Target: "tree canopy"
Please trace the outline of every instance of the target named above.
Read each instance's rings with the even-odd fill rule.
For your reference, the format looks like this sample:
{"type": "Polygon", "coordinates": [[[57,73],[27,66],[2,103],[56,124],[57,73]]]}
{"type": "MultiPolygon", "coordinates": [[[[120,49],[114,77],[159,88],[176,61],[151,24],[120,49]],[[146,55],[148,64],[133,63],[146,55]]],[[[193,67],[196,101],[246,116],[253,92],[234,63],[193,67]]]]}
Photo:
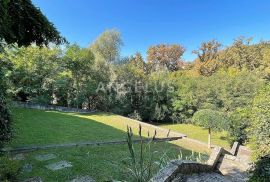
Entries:
{"type": "Polygon", "coordinates": [[[147,52],[147,60],[153,70],[166,69],[170,70],[171,71],[175,71],[179,69],[181,69],[182,63],[182,62],[181,58],[185,51],[185,48],[180,45],[175,44],[169,45],[162,44],[158,45],[149,47],[148,51],[147,52]]]}
{"type": "Polygon", "coordinates": [[[29,45],[32,43],[39,45],[47,45],[51,42],[58,44],[62,43],[66,41],[60,34],[55,27],[42,13],[39,9],[32,4],[31,0],[1,0],[0,7],[0,39],[4,40],[9,44],[16,43],[20,46],[25,45],[29,45]]]}
{"type": "MultiPolygon", "coordinates": [[[[0,0],[0,54],[1,52],[0,61],[0,119],[0,149],[4,143],[10,140],[12,135],[11,122],[11,118],[10,113],[8,107],[8,102],[7,89],[10,89],[10,85],[7,84],[7,68],[6,63],[9,62],[9,55],[13,54],[3,53],[3,49],[4,45],[3,42],[9,44],[16,44],[19,46],[27,46],[33,43],[40,46],[43,45],[47,45],[51,42],[57,44],[63,43],[67,41],[63,38],[53,25],[42,13],[39,9],[32,4],[31,0],[0,0]]],[[[28,84],[19,84],[18,87],[26,87],[28,84]]],[[[40,80],[36,84],[40,85],[43,79],[38,79],[40,80]]],[[[23,75],[24,78],[30,75],[23,75]]],[[[21,72],[19,76],[22,76],[21,72]]],[[[36,79],[33,76],[32,79],[36,79]]],[[[40,78],[39,76],[36,77],[40,78]]]]}

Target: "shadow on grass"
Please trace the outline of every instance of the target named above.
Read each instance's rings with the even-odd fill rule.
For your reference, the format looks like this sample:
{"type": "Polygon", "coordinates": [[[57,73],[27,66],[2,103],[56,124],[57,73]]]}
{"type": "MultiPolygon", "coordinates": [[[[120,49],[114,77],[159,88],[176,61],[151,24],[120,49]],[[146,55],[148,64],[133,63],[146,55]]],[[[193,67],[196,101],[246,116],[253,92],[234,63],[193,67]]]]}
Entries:
{"type": "MultiPolygon", "coordinates": [[[[104,116],[109,117],[118,115],[107,113],[99,113],[85,114],[67,113],[51,111],[44,111],[33,109],[14,109],[13,112],[14,117],[15,137],[11,145],[14,147],[24,145],[40,145],[86,141],[95,141],[118,140],[126,139],[126,132],[95,120],[83,117],[81,116],[104,116]]],[[[22,178],[34,176],[40,176],[46,181],[56,180],[59,181],[65,181],[73,178],[78,175],[90,175],[99,181],[103,181],[115,179],[125,179],[121,170],[122,166],[120,164],[123,158],[127,158],[129,155],[127,145],[117,144],[118,145],[98,146],[76,147],[67,149],[61,148],[38,151],[29,153],[24,163],[30,163],[35,166],[32,172],[22,174],[22,178]],[[72,162],[73,167],[68,169],[53,172],[49,172],[44,166],[50,163],[59,161],[60,160],[66,160],[72,162]],[[37,154],[45,154],[48,153],[55,153],[58,157],[52,161],[40,162],[36,161],[34,157],[37,154]]],[[[157,159],[164,154],[168,155],[168,159],[175,159],[180,157],[184,158],[192,155],[192,151],[186,149],[174,144],[162,142],[163,143],[153,143],[153,149],[158,152],[155,156],[157,159]]],[[[134,148],[139,148],[137,143],[134,148]]],[[[199,156],[196,152],[194,156],[199,156]]],[[[138,136],[136,132],[134,136],[138,136]]]]}
{"type": "MultiPolygon", "coordinates": [[[[11,144],[13,147],[25,145],[37,145],[56,144],[76,142],[91,141],[103,141],[122,140],[126,139],[126,133],[125,128],[119,129],[117,128],[83,116],[97,116],[108,117],[109,120],[111,116],[118,116],[110,113],[103,112],[87,114],[69,113],[53,111],[44,111],[33,109],[26,109],[17,108],[13,109],[14,117],[15,138],[11,144]]],[[[134,136],[139,137],[135,130],[138,128],[134,128],[134,136]]],[[[173,144],[169,144],[178,147],[180,147],[173,144]]],[[[184,150],[188,150],[186,149],[182,148],[184,150]]]]}
{"type": "MultiPolygon", "coordinates": [[[[86,114],[68,113],[53,111],[44,111],[33,109],[20,109],[17,108],[13,109],[14,117],[15,137],[10,145],[13,147],[29,145],[35,145],[58,144],[75,142],[92,141],[103,141],[122,140],[126,140],[126,132],[122,130],[108,125],[95,120],[83,117],[82,116],[104,116],[109,117],[118,115],[103,112],[97,113],[86,114]]],[[[173,144],[167,143],[172,147],[191,152],[191,151],[173,144]]],[[[138,133],[134,133],[135,136],[138,137],[138,133]]]]}

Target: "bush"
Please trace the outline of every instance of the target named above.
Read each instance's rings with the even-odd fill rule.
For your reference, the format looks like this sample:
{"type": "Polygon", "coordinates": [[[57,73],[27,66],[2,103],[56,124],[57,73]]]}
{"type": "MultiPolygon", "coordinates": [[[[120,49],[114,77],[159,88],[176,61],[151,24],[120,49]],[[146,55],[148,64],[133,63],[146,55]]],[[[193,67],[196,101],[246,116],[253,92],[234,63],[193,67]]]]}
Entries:
{"type": "Polygon", "coordinates": [[[255,158],[259,158],[270,154],[270,85],[267,85],[261,90],[255,98],[253,102],[251,117],[251,129],[252,143],[254,147],[255,158]]]}
{"type": "Polygon", "coordinates": [[[251,182],[269,182],[270,180],[270,155],[263,157],[255,163],[254,169],[251,171],[252,177],[250,179],[251,182]]]}
{"type": "Polygon", "coordinates": [[[19,162],[17,161],[15,161],[6,156],[2,156],[1,158],[0,156],[0,181],[18,181],[17,177],[18,177],[20,170],[19,166],[20,166],[19,162]]]}
{"type": "Polygon", "coordinates": [[[192,121],[193,119],[194,124],[201,126],[208,129],[208,147],[211,148],[211,130],[218,131],[227,129],[228,121],[224,114],[221,112],[209,109],[204,109],[197,111],[193,116],[192,121]]]}
{"type": "MultiPolygon", "coordinates": [[[[0,67],[0,148],[2,148],[5,142],[9,141],[11,138],[11,118],[10,113],[8,107],[7,101],[6,86],[4,74],[4,72],[2,69],[2,67],[0,67]]],[[[0,66],[2,66],[1,64],[0,66]]]]}
{"type": "Polygon", "coordinates": [[[229,118],[230,118],[229,123],[228,134],[229,142],[232,144],[236,141],[240,143],[240,144],[244,144],[248,139],[248,131],[247,131],[250,125],[249,110],[247,109],[237,109],[232,113],[231,113],[229,118]]]}
{"type": "Polygon", "coordinates": [[[142,121],[142,119],[140,113],[136,110],[135,109],[133,113],[128,115],[128,117],[135,120],[142,121]]]}
{"type": "Polygon", "coordinates": [[[251,143],[254,150],[254,156],[257,161],[255,167],[252,172],[252,176],[250,181],[266,182],[270,181],[270,158],[269,153],[270,155],[270,85],[266,85],[265,87],[261,89],[255,98],[253,102],[251,116],[251,128],[250,133],[252,137],[251,139],[251,143]]]}
{"type": "Polygon", "coordinates": [[[194,124],[201,126],[205,128],[209,128],[215,130],[223,130],[227,129],[228,124],[228,120],[225,115],[221,112],[209,109],[204,109],[197,111],[193,116],[192,120],[194,124]]]}

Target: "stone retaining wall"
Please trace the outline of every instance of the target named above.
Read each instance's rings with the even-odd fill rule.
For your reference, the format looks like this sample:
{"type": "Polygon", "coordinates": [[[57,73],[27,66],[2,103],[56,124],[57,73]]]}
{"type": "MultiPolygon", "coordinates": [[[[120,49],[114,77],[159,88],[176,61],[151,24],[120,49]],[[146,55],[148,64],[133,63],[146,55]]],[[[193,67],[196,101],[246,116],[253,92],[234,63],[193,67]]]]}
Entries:
{"type": "Polygon", "coordinates": [[[161,170],[160,170],[158,174],[149,181],[152,182],[171,182],[177,175],[181,174],[186,175],[196,173],[212,172],[212,170],[211,166],[191,161],[179,160],[174,160],[170,162],[169,161],[168,165],[161,170]]]}
{"type": "Polygon", "coordinates": [[[28,102],[22,102],[14,101],[13,104],[16,107],[25,108],[36,109],[45,110],[49,110],[65,112],[71,112],[86,113],[90,113],[97,112],[94,110],[82,109],[72,108],[60,106],[53,105],[41,104],[34,103],[28,102]]]}
{"type": "MultiPolygon", "coordinates": [[[[81,142],[71,143],[55,144],[51,144],[39,146],[25,146],[13,148],[6,148],[0,149],[0,152],[17,153],[28,152],[38,150],[44,150],[54,148],[68,148],[73,147],[92,146],[112,145],[122,144],[126,144],[127,142],[127,140],[113,140],[111,141],[91,141],[81,142]]],[[[159,138],[151,139],[153,138],[137,139],[133,139],[133,143],[139,143],[143,142],[146,143],[153,140],[155,142],[167,142],[182,139],[182,137],[168,137],[166,138],[159,138]]]]}
{"type": "Polygon", "coordinates": [[[236,182],[243,181],[248,181],[248,176],[249,178],[248,171],[252,165],[251,156],[251,152],[247,147],[239,145],[236,141],[231,151],[233,153],[222,153],[217,162],[216,167],[219,171],[229,179],[232,181],[238,181],[236,182]],[[235,149],[235,151],[232,150],[235,149]]]}
{"type": "Polygon", "coordinates": [[[247,171],[251,166],[251,159],[250,161],[251,152],[247,147],[241,146],[237,143],[234,143],[232,150],[228,151],[220,147],[216,147],[213,149],[208,161],[207,164],[202,164],[190,161],[172,161],[164,168],[153,178],[152,177],[151,182],[170,182],[175,181],[179,182],[180,181],[177,176],[187,176],[192,173],[201,175],[201,177],[208,175],[207,179],[210,181],[211,176],[219,177],[223,181],[231,181],[235,182],[244,181],[242,182],[248,181],[248,175],[247,171]],[[220,174],[225,176],[217,176],[220,174]]]}

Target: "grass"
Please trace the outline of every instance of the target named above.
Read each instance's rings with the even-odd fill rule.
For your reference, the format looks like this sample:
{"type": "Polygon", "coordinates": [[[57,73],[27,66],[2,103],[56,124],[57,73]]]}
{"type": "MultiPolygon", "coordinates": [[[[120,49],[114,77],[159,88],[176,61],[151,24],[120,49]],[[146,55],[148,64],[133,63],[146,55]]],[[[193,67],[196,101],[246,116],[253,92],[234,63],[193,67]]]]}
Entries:
{"type": "MultiPolygon", "coordinates": [[[[166,125],[162,125],[160,126],[177,132],[183,133],[187,135],[187,137],[201,141],[207,143],[208,139],[208,130],[201,127],[189,124],[170,124],[166,125]]],[[[227,140],[227,134],[224,130],[223,132],[212,132],[211,139],[212,144],[227,148],[230,148],[230,145],[228,141],[227,140]]]]}
{"type": "MultiPolygon", "coordinates": [[[[128,118],[113,114],[100,112],[92,114],[85,114],[67,113],[52,111],[44,111],[33,109],[20,109],[18,108],[13,110],[14,118],[15,137],[11,145],[12,146],[26,145],[60,143],[82,141],[101,141],[108,140],[125,139],[126,135],[127,125],[133,128],[134,133],[138,133],[138,128],[139,124],[128,118]]],[[[142,135],[146,137],[148,132],[152,135],[154,134],[155,128],[144,125],[142,127],[142,135]]],[[[157,130],[157,137],[166,137],[167,132],[157,130]]]]}
{"type": "MultiPolygon", "coordinates": [[[[87,118],[83,118],[75,116],[70,113],[66,113],[46,111],[42,111],[33,109],[14,109],[14,119],[15,137],[11,145],[13,146],[26,145],[30,145],[39,144],[39,145],[55,143],[61,143],[81,141],[99,141],[103,140],[124,139],[126,134],[120,130],[91,119],[91,117],[87,118]]],[[[103,114],[100,114],[102,118],[103,114]]]]}
{"type": "MultiPolygon", "coordinates": [[[[15,134],[14,138],[10,146],[15,147],[25,145],[39,145],[85,141],[95,141],[120,140],[126,138],[126,125],[132,126],[135,135],[137,134],[138,124],[127,118],[108,113],[82,114],[56,112],[52,111],[43,111],[32,109],[19,109],[17,108],[13,110],[15,134]]],[[[109,181],[113,179],[118,180],[128,180],[129,176],[125,168],[125,164],[121,161],[129,156],[127,145],[109,145],[105,146],[93,146],[73,148],[66,149],[62,148],[38,151],[27,153],[26,160],[22,161],[22,165],[29,163],[33,165],[33,171],[29,173],[22,173],[20,177],[22,180],[29,177],[38,176],[42,177],[43,181],[65,181],[70,180],[79,175],[89,175],[97,181],[109,181]],[[45,168],[47,164],[61,160],[70,161],[74,167],[52,172],[45,168]],[[41,162],[34,159],[34,155],[52,153],[57,154],[58,158],[45,162],[41,162]]],[[[157,151],[154,157],[156,161],[164,155],[171,159],[177,158],[181,151],[184,159],[187,156],[191,155],[191,151],[173,144],[165,143],[154,143],[153,150],[157,151]]],[[[152,136],[155,129],[144,124],[142,134],[146,137],[148,130],[152,136]]],[[[158,131],[158,137],[166,136],[166,132],[158,131]]],[[[138,144],[135,144],[135,149],[139,148],[138,144]]]]}
{"type": "MultiPolygon", "coordinates": [[[[57,149],[45,151],[39,151],[28,153],[25,160],[22,165],[28,163],[33,164],[33,171],[29,173],[25,173],[21,174],[20,179],[23,179],[35,176],[41,176],[44,181],[67,181],[71,180],[75,178],[79,175],[89,175],[97,181],[110,181],[114,180],[129,181],[129,174],[127,170],[125,170],[126,165],[121,161],[129,156],[128,149],[126,145],[114,145],[112,146],[86,147],[65,149],[57,149]],[[73,167],[60,170],[56,171],[50,171],[44,167],[46,165],[55,162],[61,161],[59,160],[64,160],[68,161],[72,163],[73,167]],[[46,154],[48,153],[52,153],[57,155],[58,157],[49,161],[41,162],[34,159],[34,156],[38,154],[46,154]]],[[[158,152],[154,157],[157,162],[159,159],[166,151],[166,156],[171,159],[176,158],[179,153],[179,147],[164,143],[155,143],[153,149],[158,152]]],[[[180,151],[185,155],[190,155],[190,151],[184,150],[180,151]]],[[[136,143],[135,148],[137,152],[139,147],[136,143]]]]}

